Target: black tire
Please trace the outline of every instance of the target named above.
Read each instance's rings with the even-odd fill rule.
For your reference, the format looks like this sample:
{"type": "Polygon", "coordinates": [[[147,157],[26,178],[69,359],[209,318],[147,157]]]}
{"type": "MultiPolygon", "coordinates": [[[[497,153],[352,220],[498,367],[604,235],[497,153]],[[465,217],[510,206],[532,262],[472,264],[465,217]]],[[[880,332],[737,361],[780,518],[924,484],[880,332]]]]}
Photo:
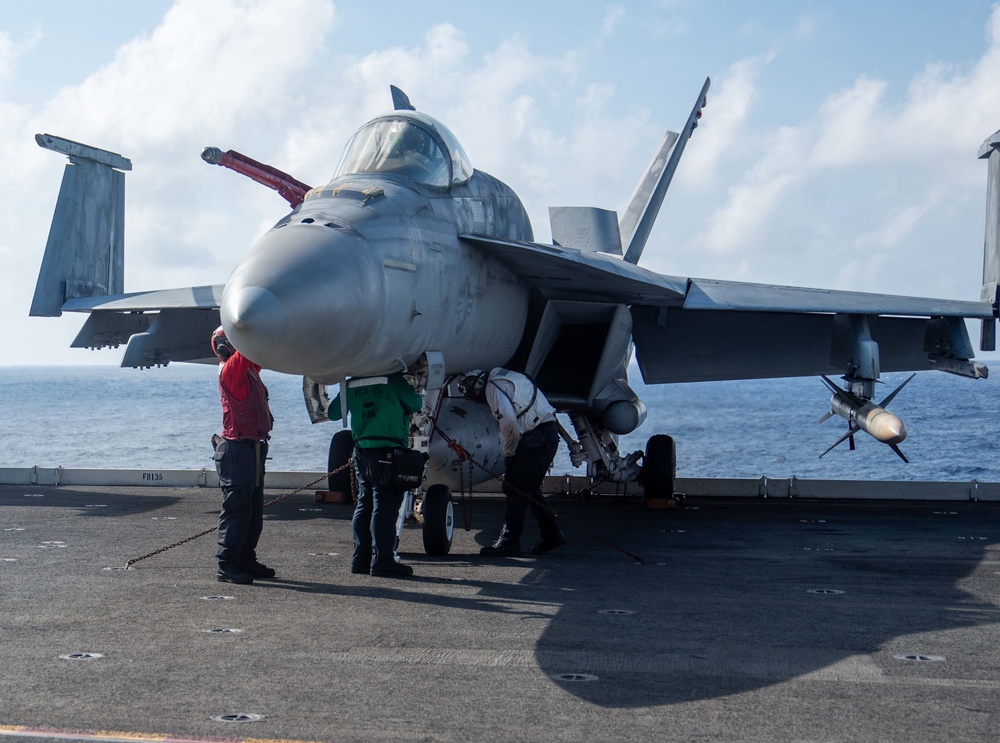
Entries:
{"type": "MultiPolygon", "coordinates": [[[[328,472],[338,469],[351,460],[354,447],[354,440],[350,430],[344,429],[333,436],[330,444],[328,460],[328,472]]],[[[328,490],[335,492],[351,493],[351,478],[350,467],[328,477],[328,490]]]]}
{"type": "Polygon", "coordinates": [[[423,521],[423,543],[426,554],[430,556],[446,556],[450,551],[454,529],[454,515],[452,494],[449,488],[441,483],[431,486],[424,495],[421,508],[423,521]]]}
{"type": "Polygon", "coordinates": [[[670,498],[674,496],[676,477],[676,451],[674,439],[669,435],[658,434],[653,436],[648,440],[644,455],[643,463],[638,480],[643,487],[644,498],[670,498]]]}

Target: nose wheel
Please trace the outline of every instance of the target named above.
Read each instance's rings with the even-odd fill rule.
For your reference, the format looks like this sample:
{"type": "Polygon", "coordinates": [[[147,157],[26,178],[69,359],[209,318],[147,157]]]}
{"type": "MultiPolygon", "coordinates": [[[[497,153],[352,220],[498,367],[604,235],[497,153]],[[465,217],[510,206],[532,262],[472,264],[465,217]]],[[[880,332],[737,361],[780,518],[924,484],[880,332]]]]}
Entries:
{"type": "Polygon", "coordinates": [[[423,525],[423,543],[426,554],[430,556],[443,556],[448,554],[451,548],[454,529],[454,515],[453,500],[450,488],[442,484],[437,484],[429,487],[423,497],[419,511],[423,525]]]}

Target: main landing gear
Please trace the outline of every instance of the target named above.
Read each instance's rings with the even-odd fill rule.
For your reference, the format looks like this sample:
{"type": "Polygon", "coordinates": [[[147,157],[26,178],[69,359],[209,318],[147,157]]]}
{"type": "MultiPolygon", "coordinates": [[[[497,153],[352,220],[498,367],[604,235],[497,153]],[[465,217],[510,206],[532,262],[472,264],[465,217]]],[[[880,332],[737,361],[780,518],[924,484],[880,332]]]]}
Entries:
{"type": "Polygon", "coordinates": [[[669,508],[676,504],[675,490],[676,480],[676,449],[674,440],[670,435],[658,434],[648,438],[642,465],[637,481],[643,488],[643,502],[646,507],[652,509],[669,508]]]}

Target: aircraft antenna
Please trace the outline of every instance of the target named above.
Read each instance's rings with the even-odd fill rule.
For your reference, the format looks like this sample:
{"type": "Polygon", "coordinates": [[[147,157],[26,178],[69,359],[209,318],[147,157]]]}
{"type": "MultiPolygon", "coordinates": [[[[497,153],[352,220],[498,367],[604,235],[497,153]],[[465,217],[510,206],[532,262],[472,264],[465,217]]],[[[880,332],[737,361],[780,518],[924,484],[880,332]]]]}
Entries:
{"type": "Polygon", "coordinates": [[[416,110],[414,106],[411,103],[406,93],[394,85],[390,85],[390,89],[395,110],[416,110]]]}

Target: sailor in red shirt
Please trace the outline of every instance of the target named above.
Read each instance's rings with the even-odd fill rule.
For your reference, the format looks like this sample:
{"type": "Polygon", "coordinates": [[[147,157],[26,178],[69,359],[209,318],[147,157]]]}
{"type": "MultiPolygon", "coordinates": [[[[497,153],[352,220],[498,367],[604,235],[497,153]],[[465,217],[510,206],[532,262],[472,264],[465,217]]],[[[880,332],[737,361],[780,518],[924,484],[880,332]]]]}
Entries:
{"type": "Polygon", "coordinates": [[[221,361],[218,383],[223,413],[223,430],[214,457],[223,499],[218,528],[218,565],[217,580],[250,585],[254,578],[265,579],[275,578],[275,571],[259,562],[255,551],[262,529],[264,475],[269,435],[273,422],[269,408],[267,390],[259,377],[260,367],[234,349],[221,326],[212,335],[212,348],[221,361]]]}

